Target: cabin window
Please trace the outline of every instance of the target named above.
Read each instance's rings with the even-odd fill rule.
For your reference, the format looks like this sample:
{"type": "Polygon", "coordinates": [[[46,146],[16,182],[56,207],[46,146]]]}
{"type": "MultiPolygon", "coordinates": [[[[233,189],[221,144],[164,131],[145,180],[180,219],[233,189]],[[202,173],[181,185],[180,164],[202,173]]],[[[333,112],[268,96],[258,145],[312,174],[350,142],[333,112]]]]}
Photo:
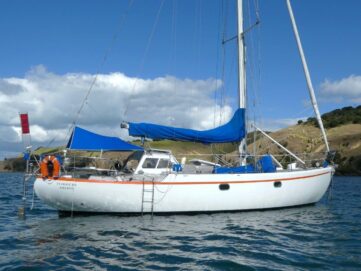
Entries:
{"type": "Polygon", "coordinates": [[[140,161],[143,155],[143,151],[137,151],[128,156],[128,157],[123,163],[124,165],[123,170],[131,170],[131,171],[136,169],[137,168],[140,161]]]}
{"type": "Polygon", "coordinates": [[[229,184],[220,184],[219,187],[220,190],[229,190],[230,186],[229,184]]]}
{"type": "Polygon", "coordinates": [[[279,181],[275,182],[274,183],[274,187],[276,188],[280,188],[282,185],[283,184],[279,181]]]}
{"type": "Polygon", "coordinates": [[[169,159],[160,159],[158,164],[157,168],[170,168],[170,163],[169,159]]]}
{"type": "Polygon", "coordinates": [[[158,160],[157,158],[146,158],[142,166],[142,168],[156,168],[156,167],[158,160]]]}

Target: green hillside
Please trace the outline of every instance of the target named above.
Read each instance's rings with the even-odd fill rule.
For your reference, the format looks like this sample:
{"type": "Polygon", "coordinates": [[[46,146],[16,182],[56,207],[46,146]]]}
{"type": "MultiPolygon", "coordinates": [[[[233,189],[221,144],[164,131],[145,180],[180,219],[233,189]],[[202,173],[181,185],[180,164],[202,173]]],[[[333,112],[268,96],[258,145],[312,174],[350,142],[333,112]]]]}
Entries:
{"type": "MultiPolygon", "coordinates": [[[[361,124],[361,105],[356,107],[355,108],[351,106],[342,108],[343,109],[337,109],[322,115],[322,118],[324,125],[325,128],[332,128],[348,124],[361,124]]],[[[308,118],[308,120],[303,124],[311,124],[315,126],[315,127],[319,127],[318,126],[316,118],[308,118]]],[[[302,124],[302,121],[299,121],[299,124],[302,124]]]]}
{"type": "MultiPolygon", "coordinates": [[[[345,175],[361,175],[361,106],[356,107],[347,107],[335,110],[322,115],[326,129],[331,149],[337,151],[335,162],[338,164],[337,173],[345,175]]],[[[325,151],[325,147],[319,129],[314,118],[310,118],[305,122],[299,121],[298,125],[292,126],[269,134],[284,146],[293,152],[299,154],[303,157],[309,158],[312,153],[318,153],[319,157],[323,157],[325,151]]],[[[220,154],[222,159],[229,162],[233,162],[237,155],[238,145],[234,143],[205,145],[204,144],[188,142],[175,142],[167,140],[160,141],[146,141],[144,146],[149,148],[170,150],[180,160],[183,156],[189,159],[196,158],[206,160],[214,161],[214,154],[220,154]]],[[[259,133],[255,135],[256,140],[253,144],[254,138],[253,133],[249,133],[247,140],[249,152],[252,153],[256,150],[256,154],[270,153],[283,155],[284,153],[275,145],[259,133]]],[[[0,161],[0,171],[10,170],[11,171],[23,171],[25,167],[22,158],[0,161]]],[[[123,159],[130,153],[126,152],[104,152],[102,157],[113,161],[123,159]]],[[[35,155],[63,153],[63,147],[55,148],[39,148],[33,152],[35,155]]],[[[68,154],[85,157],[99,157],[100,152],[75,152],[73,151],[68,154]]],[[[95,165],[103,168],[109,166],[103,163],[95,165]]],[[[140,140],[131,142],[140,146],[140,140]]]]}
{"type": "MultiPolygon", "coordinates": [[[[361,175],[361,124],[354,124],[345,124],[335,127],[327,129],[327,133],[330,149],[336,151],[335,163],[338,164],[337,174],[344,175],[361,175]]],[[[323,157],[325,150],[325,145],[322,138],[320,129],[309,123],[293,126],[271,133],[270,136],[275,139],[288,149],[295,153],[300,154],[301,158],[305,157],[306,159],[314,154],[323,157]]],[[[280,150],[280,148],[263,137],[255,142],[258,153],[262,153],[283,154],[284,152],[280,150]]],[[[253,143],[248,147],[251,153],[254,145],[253,143]]]]}

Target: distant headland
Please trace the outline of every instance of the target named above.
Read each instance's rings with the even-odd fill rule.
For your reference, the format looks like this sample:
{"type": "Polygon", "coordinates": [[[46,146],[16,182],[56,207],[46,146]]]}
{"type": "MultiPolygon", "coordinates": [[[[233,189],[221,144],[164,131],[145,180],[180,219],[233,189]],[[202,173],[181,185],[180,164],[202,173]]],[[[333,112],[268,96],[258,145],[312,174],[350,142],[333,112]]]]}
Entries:
{"type": "MultiPolygon", "coordinates": [[[[336,151],[336,155],[334,161],[337,165],[336,172],[337,175],[361,175],[361,105],[356,107],[345,107],[341,109],[337,109],[322,115],[330,144],[331,149],[336,151]]],[[[305,121],[299,120],[297,125],[291,126],[269,134],[276,140],[293,152],[306,154],[310,153],[321,152],[325,150],[323,142],[315,118],[309,118],[305,121]]],[[[195,157],[201,154],[204,158],[211,159],[211,155],[205,156],[206,154],[217,153],[217,152],[227,154],[231,156],[236,154],[237,144],[216,144],[213,146],[197,143],[181,142],[173,142],[166,140],[161,141],[148,141],[146,146],[159,149],[169,149],[177,156],[185,156],[195,157]]],[[[273,144],[258,133],[255,137],[252,132],[248,136],[248,146],[250,154],[255,150],[259,153],[282,153],[279,147],[273,144]]],[[[25,164],[19,153],[19,158],[10,158],[0,161],[0,172],[21,172],[25,170],[25,164]]],[[[34,153],[40,156],[44,154],[61,152],[63,148],[44,148],[40,147],[34,153]]],[[[118,153],[105,153],[104,157],[113,158],[122,155],[118,153]]],[[[135,141],[134,144],[140,144],[140,141],[135,141]]]]}

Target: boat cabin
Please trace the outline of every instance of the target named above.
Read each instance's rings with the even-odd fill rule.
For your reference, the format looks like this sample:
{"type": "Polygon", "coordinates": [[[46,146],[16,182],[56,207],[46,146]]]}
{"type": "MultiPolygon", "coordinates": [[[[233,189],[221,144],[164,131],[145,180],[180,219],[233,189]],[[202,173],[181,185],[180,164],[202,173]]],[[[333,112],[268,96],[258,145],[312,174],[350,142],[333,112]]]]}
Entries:
{"type": "Polygon", "coordinates": [[[124,162],[124,165],[122,170],[126,173],[143,174],[159,174],[170,173],[173,169],[174,165],[178,165],[178,161],[175,158],[170,151],[154,150],[150,150],[140,151],[136,151],[129,156],[124,162]]]}
{"type": "Polygon", "coordinates": [[[197,159],[193,159],[186,163],[186,159],[184,156],[180,164],[170,151],[166,150],[152,149],[142,151],[136,151],[129,156],[123,163],[122,172],[126,173],[139,174],[153,174],[155,175],[172,173],[187,174],[210,174],[215,172],[215,168],[221,167],[221,165],[213,162],[197,159]]]}

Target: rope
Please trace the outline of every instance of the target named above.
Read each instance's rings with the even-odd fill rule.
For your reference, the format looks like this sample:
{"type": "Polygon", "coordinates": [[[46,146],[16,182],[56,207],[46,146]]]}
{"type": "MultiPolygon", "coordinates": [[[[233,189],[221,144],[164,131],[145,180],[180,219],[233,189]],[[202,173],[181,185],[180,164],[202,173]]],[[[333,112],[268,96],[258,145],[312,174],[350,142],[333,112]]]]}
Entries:
{"type": "MultiPolygon", "coordinates": [[[[65,139],[70,137],[70,135],[79,119],[81,113],[85,105],[86,105],[90,106],[88,102],[87,102],[90,95],[96,83],[99,76],[100,72],[103,68],[110,54],[113,49],[116,42],[118,38],[118,36],[122,29],[129,11],[133,4],[134,0],[129,0],[128,3],[127,7],[120,17],[120,21],[117,29],[113,35],[111,42],[109,46],[106,50],[102,59],[98,67],[95,75],[85,96],[84,97],[82,102],[78,110],[75,115],[73,122],[69,125],[68,131],[66,135],[65,139]]],[[[56,136],[55,136],[48,145],[50,145],[56,138],[56,136]]]]}
{"type": "MultiPolygon", "coordinates": [[[[215,102],[214,110],[213,127],[215,128],[217,124],[216,124],[217,104],[217,92],[219,87],[218,84],[218,80],[217,80],[219,73],[220,51],[219,46],[217,46],[216,67],[216,77],[215,75],[216,81],[216,86],[214,94],[214,104],[215,102]]],[[[221,7],[219,10],[218,19],[218,36],[217,43],[220,44],[221,44],[221,23],[223,18],[223,12],[224,14],[223,7],[223,2],[222,0],[221,7]]],[[[223,64],[223,57],[221,60],[223,64]]],[[[225,38],[223,37],[222,37],[223,40],[225,38]]],[[[223,48],[223,43],[222,46],[223,48]]]]}
{"type": "Polygon", "coordinates": [[[214,111],[213,126],[215,127],[220,125],[222,122],[222,110],[224,106],[224,95],[226,87],[225,72],[225,65],[226,57],[225,42],[227,33],[226,32],[227,28],[228,8],[229,1],[222,0],[219,11],[218,18],[219,35],[218,36],[218,43],[222,44],[222,52],[221,54],[219,48],[217,45],[216,72],[216,78],[220,77],[223,83],[221,87],[218,92],[218,80],[216,80],[216,89],[214,95],[214,104],[215,102],[214,111]],[[219,119],[217,123],[217,105],[219,105],[219,119]]]}
{"type": "Polygon", "coordinates": [[[334,184],[333,185],[334,179],[334,174],[332,174],[330,184],[328,190],[328,192],[327,199],[329,203],[332,199],[333,186],[334,184]]]}
{"type": "Polygon", "coordinates": [[[35,184],[34,182],[33,190],[32,193],[33,191],[32,196],[32,203],[30,209],[31,210],[33,210],[34,206],[34,199],[35,191],[34,193],[35,189],[34,188],[35,184]]]}
{"type": "Polygon", "coordinates": [[[148,39],[146,47],[141,61],[138,74],[134,82],[133,86],[131,90],[131,94],[130,94],[123,114],[123,118],[124,120],[127,115],[128,110],[131,103],[131,99],[135,90],[137,84],[139,80],[139,76],[143,71],[145,62],[155,31],[158,23],[162,8],[164,4],[165,0],[162,0],[162,1],[159,8],[149,36],[148,39]]]}
{"type": "MultiPolygon", "coordinates": [[[[86,105],[90,106],[88,102],[87,103],[88,98],[91,93],[98,78],[99,74],[107,60],[109,55],[111,52],[114,46],[120,32],[121,31],[126,18],[132,5],[134,0],[129,0],[128,3],[126,10],[123,12],[121,16],[119,25],[112,38],[110,45],[106,50],[104,54],[103,58],[97,69],[96,73],[84,98],[74,118],[73,122],[68,125],[68,130],[63,140],[65,140],[70,137],[70,135],[72,132],[76,124],[85,105],[86,105]]],[[[48,147],[56,140],[58,136],[55,136],[47,143],[46,147],[48,147]]]]}
{"type": "MultiPolygon", "coordinates": [[[[224,83],[222,88],[220,92],[220,104],[219,121],[218,125],[222,124],[222,116],[223,118],[222,110],[223,106],[224,108],[224,98],[226,90],[225,70],[226,54],[226,48],[224,42],[222,42],[222,69],[221,76],[222,80],[224,83]]],[[[229,1],[225,1],[226,5],[224,9],[222,9],[223,15],[223,22],[224,20],[223,29],[223,36],[222,40],[225,41],[227,33],[227,22],[229,6],[229,1]]],[[[225,4],[221,3],[223,4],[222,6],[225,4]]]]}
{"type": "MultiPolygon", "coordinates": [[[[174,0],[173,3],[172,15],[172,19],[171,24],[172,24],[171,31],[171,45],[172,49],[169,51],[171,51],[170,60],[170,70],[173,70],[173,73],[176,74],[177,62],[177,53],[176,55],[177,49],[177,27],[176,23],[177,13],[177,4],[176,0],[174,0]],[[172,50],[173,48],[173,52],[172,50]]],[[[174,75],[173,79],[174,91],[177,92],[177,79],[174,75]]]]}
{"type": "Polygon", "coordinates": [[[133,0],[129,0],[127,8],[123,14],[122,14],[120,22],[118,29],[113,36],[112,40],[110,45],[105,52],[104,56],[100,64],[88,90],[78,111],[77,112],[76,116],[73,122],[74,126],[77,121],[83,108],[84,107],[93,88],[98,78],[100,72],[107,60],[109,55],[113,48],[118,37],[118,35],[122,29],[123,24],[131,6],[132,6],[133,2],[133,0]]]}
{"type": "Polygon", "coordinates": [[[200,73],[201,67],[201,53],[202,27],[202,1],[199,1],[198,4],[198,16],[196,13],[196,19],[199,19],[196,21],[196,25],[195,29],[199,32],[196,35],[197,38],[198,36],[198,41],[196,44],[197,48],[196,49],[196,55],[197,61],[196,65],[197,65],[198,74],[200,73]]]}

